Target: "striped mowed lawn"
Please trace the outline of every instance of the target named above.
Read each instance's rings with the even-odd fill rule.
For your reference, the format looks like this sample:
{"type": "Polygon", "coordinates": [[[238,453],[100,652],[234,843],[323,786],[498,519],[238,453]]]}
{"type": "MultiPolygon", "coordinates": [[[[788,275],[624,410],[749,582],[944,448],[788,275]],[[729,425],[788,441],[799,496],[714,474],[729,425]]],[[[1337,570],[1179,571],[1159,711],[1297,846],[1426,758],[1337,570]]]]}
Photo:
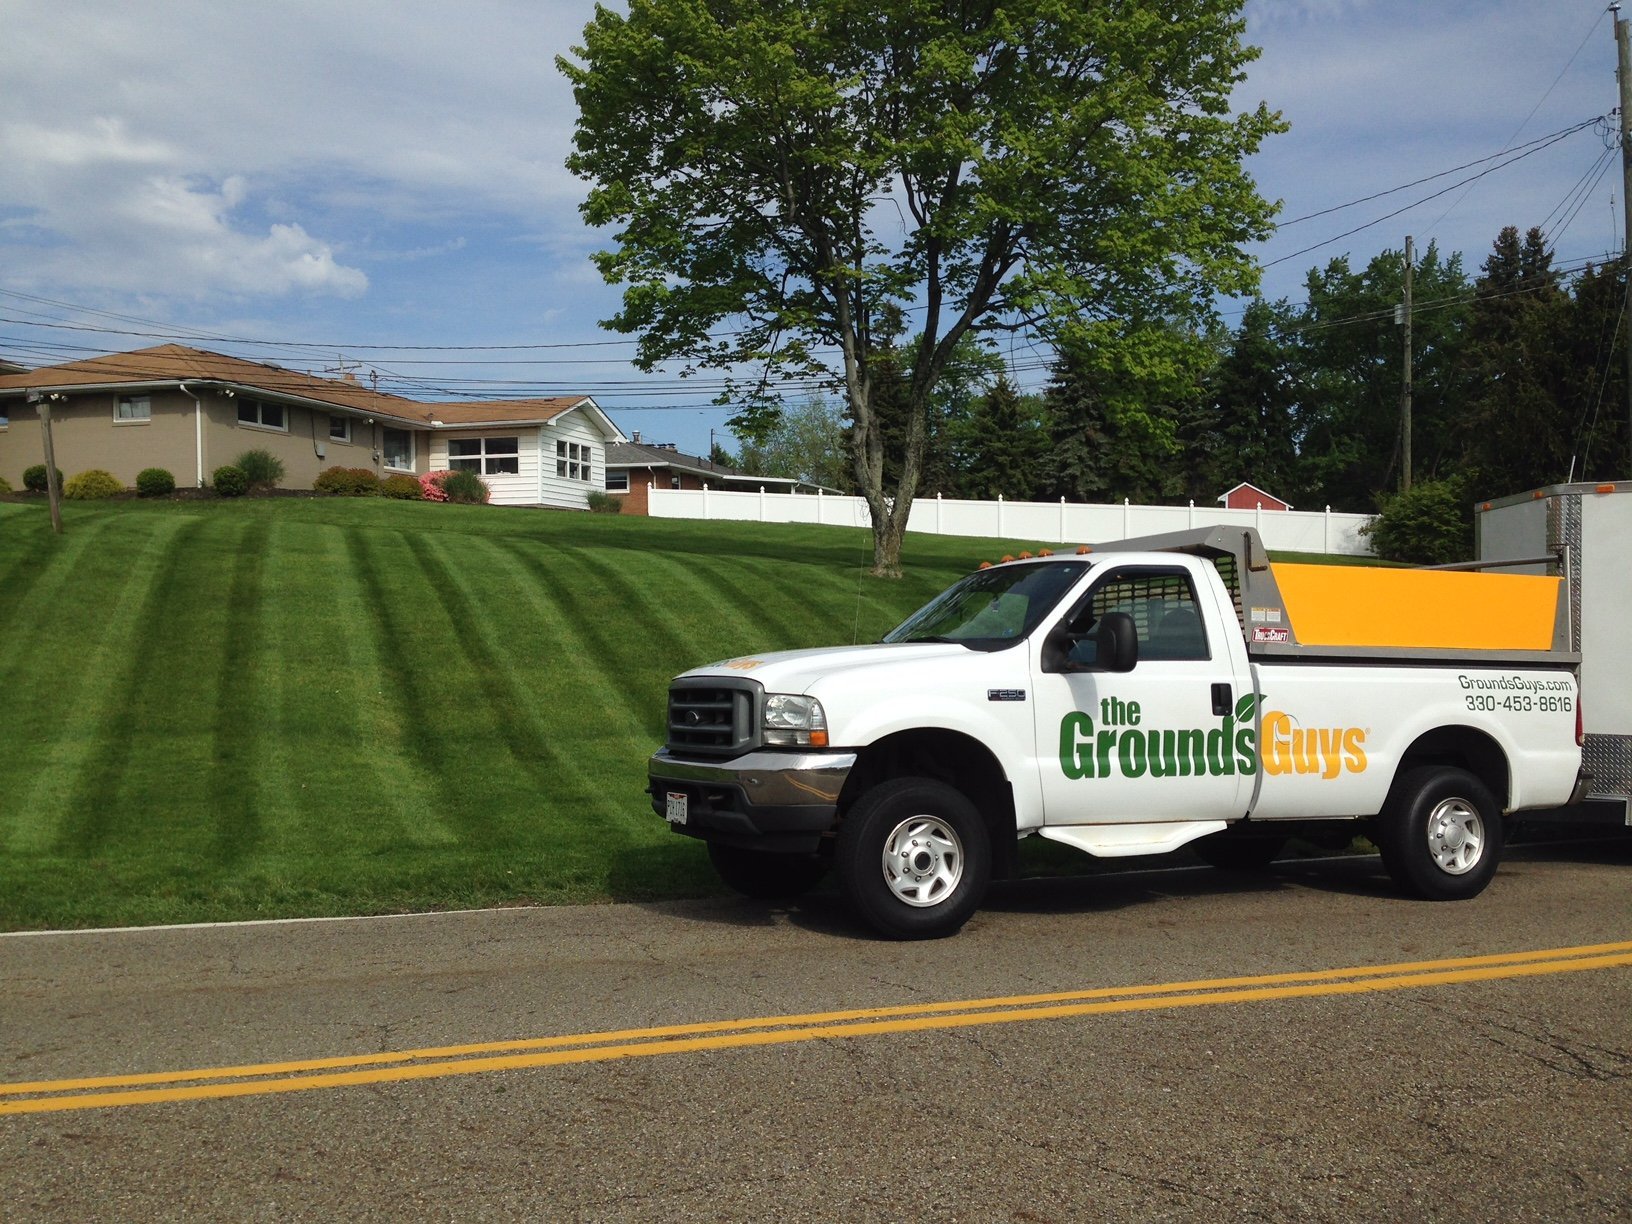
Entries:
{"type": "Polygon", "coordinates": [[[669,676],[702,662],[754,651],[872,639],[949,582],[1004,547],[995,542],[908,537],[908,578],[891,583],[866,576],[871,536],[851,529],[687,522],[366,500],[280,498],[251,501],[69,504],[57,538],[42,504],[0,503],[0,687],[7,715],[0,761],[0,927],[22,928],[361,913],[521,902],[564,902],[694,895],[716,887],[700,846],[665,829],[643,795],[645,758],[660,741],[669,676]]]}

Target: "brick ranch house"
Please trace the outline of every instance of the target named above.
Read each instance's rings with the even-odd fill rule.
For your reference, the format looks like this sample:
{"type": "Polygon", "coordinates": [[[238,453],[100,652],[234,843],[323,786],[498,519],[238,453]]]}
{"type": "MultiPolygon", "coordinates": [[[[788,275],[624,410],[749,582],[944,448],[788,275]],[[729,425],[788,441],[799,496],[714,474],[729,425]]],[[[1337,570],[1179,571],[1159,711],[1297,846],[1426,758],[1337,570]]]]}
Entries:
{"type": "Polygon", "coordinates": [[[0,475],[20,489],[24,468],[43,462],[43,437],[36,406],[50,404],[56,462],[66,477],[91,468],[105,469],[128,486],[148,466],[169,469],[180,487],[201,487],[213,471],[250,449],[268,450],[285,464],[287,487],[309,489],[319,472],[331,466],[370,468],[382,476],[458,468],[474,471],[489,485],[492,503],[584,509],[589,492],[604,486],[607,451],[625,438],[590,396],[578,396],[462,403],[422,402],[376,390],[352,377],[327,378],[175,344],[0,375],[0,475]]]}
{"type": "Polygon", "coordinates": [[[643,442],[637,430],[630,441],[610,445],[607,450],[605,491],[623,500],[623,513],[646,515],[648,511],[650,488],[699,490],[705,487],[728,491],[789,493],[814,489],[793,478],[755,476],[705,458],[679,452],[674,444],[643,442]]]}

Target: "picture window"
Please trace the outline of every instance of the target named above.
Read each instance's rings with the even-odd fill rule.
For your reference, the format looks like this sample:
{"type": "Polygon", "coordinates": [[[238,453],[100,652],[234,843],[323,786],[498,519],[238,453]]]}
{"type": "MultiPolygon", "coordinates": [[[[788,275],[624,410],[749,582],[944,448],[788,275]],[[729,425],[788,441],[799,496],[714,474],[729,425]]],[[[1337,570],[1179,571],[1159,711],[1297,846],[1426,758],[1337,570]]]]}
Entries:
{"type": "Polygon", "coordinates": [[[449,469],[457,471],[470,471],[485,476],[519,474],[519,436],[455,439],[449,441],[449,469]]]}

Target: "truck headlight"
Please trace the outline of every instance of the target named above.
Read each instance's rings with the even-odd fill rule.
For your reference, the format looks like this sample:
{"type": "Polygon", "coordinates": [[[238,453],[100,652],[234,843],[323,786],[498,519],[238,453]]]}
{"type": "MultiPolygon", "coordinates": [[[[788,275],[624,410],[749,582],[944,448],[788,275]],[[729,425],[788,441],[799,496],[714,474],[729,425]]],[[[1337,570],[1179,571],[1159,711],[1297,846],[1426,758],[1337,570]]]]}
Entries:
{"type": "Polygon", "coordinates": [[[815,698],[803,695],[781,694],[770,694],[766,697],[764,711],[764,742],[769,745],[826,747],[828,743],[827,724],[822,706],[815,698]]]}

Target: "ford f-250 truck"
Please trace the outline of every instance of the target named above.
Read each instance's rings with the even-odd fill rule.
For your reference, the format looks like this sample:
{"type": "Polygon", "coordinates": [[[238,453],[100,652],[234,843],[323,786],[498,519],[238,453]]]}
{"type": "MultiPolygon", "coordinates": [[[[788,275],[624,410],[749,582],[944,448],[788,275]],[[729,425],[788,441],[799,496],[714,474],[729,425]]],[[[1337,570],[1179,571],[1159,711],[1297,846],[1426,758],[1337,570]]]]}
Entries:
{"type": "Polygon", "coordinates": [[[652,806],[678,832],[703,839],[723,880],[752,897],[794,896],[834,870],[859,913],[883,935],[922,939],[956,932],[977,908],[991,877],[1014,869],[1016,839],[1035,834],[1102,857],[1152,854],[1191,845],[1221,867],[1267,864],[1290,836],[1369,833],[1399,887],[1425,899],[1474,897],[1497,870],[1507,813],[1568,803],[1582,787],[1577,683],[1565,577],[1270,563],[1255,531],[1215,527],[982,566],[915,613],[877,644],[740,657],[686,672],[670,684],[667,743],[648,762],[652,806]]]}

